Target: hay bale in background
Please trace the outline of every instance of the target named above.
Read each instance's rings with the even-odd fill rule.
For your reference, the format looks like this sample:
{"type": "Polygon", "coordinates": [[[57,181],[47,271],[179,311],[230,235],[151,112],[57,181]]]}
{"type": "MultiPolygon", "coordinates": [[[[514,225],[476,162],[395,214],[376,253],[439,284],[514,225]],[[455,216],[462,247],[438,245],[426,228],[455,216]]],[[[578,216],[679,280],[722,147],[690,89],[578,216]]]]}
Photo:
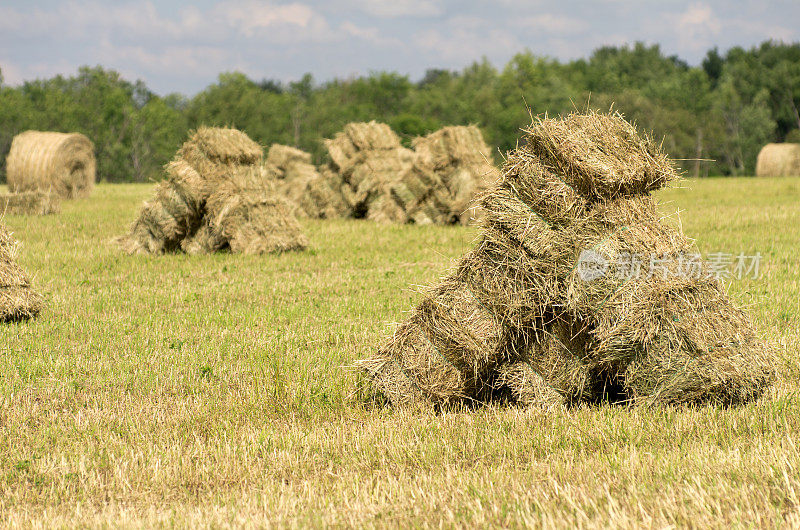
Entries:
{"type": "Polygon", "coordinates": [[[30,191],[18,193],[0,194],[0,216],[7,214],[10,215],[47,215],[61,212],[60,198],[53,193],[41,191],[30,191]]]}
{"type": "Polygon", "coordinates": [[[791,176],[800,176],[800,144],[792,143],[772,143],[764,146],[758,154],[756,166],[756,175],[760,177],[791,176]]]}
{"type": "Polygon", "coordinates": [[[18,321],[35,317],[42,309],[44,301],[42,296],[32,289],[30,280],[27,274],[17,263],[18,243],[4,226],[0,224],[0,322],[18,321]]]}
{"type": "MultiPolygon", "coordinates": [[[[281,171],[285,171],[292,163],[298,162],[306,164],[312,164],[311,154],[293,147],[279,144],[274,144],[269,148],[266,161],[270,165],[280,169],[281,171]]],[[[278,178],[284,178],[282,175],[278,178]]]]}
{"type": "Polygon", "coordinates": [[[333,186],[340,186],[340,191],[350,215],[357,218],[367,218],[380,222],[404,223],[407,219],[406,213],[391,199],[391,186],[409,169],[413,166],[415,156],[413,151],[402,147],[398,136],[385,124],[372,121],[368,123],[350,123],[332,139],[326,139],[325,144],[331,161],[322,172],[333,186]]]}
{"type": "Polygon", "coordinates": [[[243,166],[235,168],[214,184],[213,189],[206,202],[205,215],[210,237],[217,242],[221,242],[222,246],[216,249],[228,248],[232,253],[257,254],[302,250],[308,246],[308,242],[292,212],[290,204],[277,193],[264,168],[259,166],[243,166]]]}
{"type": "Polygon", "coordinates": [[[204,177],[182,158],[177,158],[166,166],[166,179],[157,184],[153,199],[144,203],[137,218],[132,225],[129,234],[117,238],[116,242],[125,253],[132,254],[148,254],[178,251],[182,241],[193,234],[201,226],[205,202],[209,193],[209,187],[204,177]]]}
{"type": "Polygon", "coordinates": [[[283,196],[288,199],[292,206],[294,214],[300,217],[319,218],[335,218],[347,216],[350,211],[341,194],[341,183],[336,183],[335,179],[325,178],[311,162],[311,155],[301,150],[291,147],[273,143],[269,150],[267,158],[267,167],[275,173],[277,190],[283,196]]]}
{"type": "Polygon", "coordinates": [[[115,241],[128,254],[184,251],[189,253],[210,252],[227,249],[233,252],[253,254],[305,248],[307,243],[289,205],[275,191],[270,168],[261,164],[262,148],[245,134],[235,129],[201,127],[180,148],[175,159],[166,166],[167,178],[156,186],[154,199],[145,203],[129,234],[115,241]]]}
{"type": "Polygon", "coordinates": [[[96,168],[93,143],[85,136],[78,133],[69,133],[26,131],[14,137],[6,162],[7,183],[11,192],[20,192],[40,190],[54,193],[64,198],[88,197],[94,185],[96,168]]]}
{"type": "Polygon", "coordinates": [[[417,165],[425,169],[416,172],[430,171],[437,177],[428,187],[415,195],[415,199],[407,209],[408,216],[415,220],[421,215],[439,224],[468,224],[480,215],[474,200],[487,189],[499,176],[499,172],[492,162],[491,150],[485,142],[479,129],[475,126],[451,126],[414,140],[413,144],[417,158],[417,165]],[[424,213],[426,210],[436,214],[424,213]]]}

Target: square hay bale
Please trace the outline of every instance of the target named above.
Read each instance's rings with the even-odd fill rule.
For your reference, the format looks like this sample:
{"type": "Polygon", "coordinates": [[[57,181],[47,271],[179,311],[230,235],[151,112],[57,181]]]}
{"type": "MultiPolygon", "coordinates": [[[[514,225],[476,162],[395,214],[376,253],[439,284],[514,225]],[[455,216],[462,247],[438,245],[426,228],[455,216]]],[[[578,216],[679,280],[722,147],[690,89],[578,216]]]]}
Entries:
{"type": "Polygon", "coordinates": [[[678,177],[674,166],[656,142],[649,135],[640,135],[635,127],[618,114],[589,111],[585,113],[575,112],[563,118],[537,118],[526,131],[524,148],[555,173],[564,177],[566,183],[591,200],[609,198],[625,195],[646,193],[664,186],[678,177]]]}
{"type": "Polygon", "coordinates": [[[506,332],[478,301],[467,286],[449,276],[432,289],[404,323],[400,324],[392,337],[378,353],[376,358],[359,361],[358,365],[366,371],[383,394],[394,404],[403,405],[422,402],[436,407],[480,400],[493,391],[492,366],[508,360],[506,332]],[[414,390],[408,395],[409,388],[414,390]]]}
{"type": "Polygon", "coordinates": [[[273,144],[268,151],[266,162],[271,165],[278,168],[281,173],[279,178],[284,178],[283,174],[289,166],[297,162],[310,165],[312,161],[311,154],[297,148],[280,144],[273,144]]]}
{"type": "Polygon", "coordinates": [[[291,205],[277,193],[264,168],[259,166],[243,166],[234,169],[215,185],[213,191],[206,202],[206,217],[210,232],[223,241],[232,253],[255,254],[271,253],[306,249],[308,242],[300,226],[293,214],[291,205]]]}

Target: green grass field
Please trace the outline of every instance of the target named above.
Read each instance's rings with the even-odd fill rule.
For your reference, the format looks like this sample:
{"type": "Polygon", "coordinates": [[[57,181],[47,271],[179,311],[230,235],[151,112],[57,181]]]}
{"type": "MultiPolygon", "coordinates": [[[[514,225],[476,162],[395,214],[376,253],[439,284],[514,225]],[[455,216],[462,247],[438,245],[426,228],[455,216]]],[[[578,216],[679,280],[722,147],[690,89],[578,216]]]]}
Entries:
{"type": "Polygon", "coordinates": [[[92,198],[65,203],[62,215],[35,218],[7,216],[5,222],[23,243],[20,260],[49,301],[37,321],[0,326],[0,524],[27,526],[405,526],[746,527],[800,526],[800,362],[797,357],[800,316],[800,179],[714,179],[687,182],[659,194],[666,211],[680,209],[683,228],[703,252],[762,253],[761,278],[731,282],[730,294],[748,307],[766,336],[781,346],[781,380],[759,401],[740,408],[587,406],[560,412],[501,407],[420,416],[381,407],[368,399],[352,361],[371,354],[395,322],[420,299],[416,289],[436,280],[472,243],[477,230],[459,227],[381,226],[359,221],[305,222],[312,249],[303,253],[256,257],[232,255],[128,257],[116,251],[109,239],[124,232],[152,188],[145,185],[99,185],[92,198]]]}

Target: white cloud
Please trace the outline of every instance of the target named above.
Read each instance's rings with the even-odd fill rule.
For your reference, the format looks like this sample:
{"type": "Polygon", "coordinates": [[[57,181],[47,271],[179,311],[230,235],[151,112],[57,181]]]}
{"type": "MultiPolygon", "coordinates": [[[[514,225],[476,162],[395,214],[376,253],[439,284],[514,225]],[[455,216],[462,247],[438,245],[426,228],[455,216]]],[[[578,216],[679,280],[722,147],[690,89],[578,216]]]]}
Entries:
{"type": "Polygon", "coordinates": [[[443,14],[444,10],[440,2],[432,0],[355,0],[356,7],[373,16],[384,18],[411,17],[423,17],[438,16],[443,14]]]}
{"type": "Polygon", "coordinates": [[[701,51],[709,48],[715,40],[715,37],[721,33],[723,24],[721,20],[716,16],[709,5],[701,3],[689,5],[686,10],[680,14],[667,17],[667,26],[673,29],[672,36],[677,40],[679,48],[686,51],[701,51]]]}
{"type": "Polygon", "coordinates": [[[513,24],[525,30],[535,31],[539,33],[566,35],[580,33],[586,31],[589,27],[588,22],[569,16],[565,16],[546,13],[537,15],[524,17],[514,20],[513,24]]]}
{"type": "Polygon", "coordinates": [[[251,37],[262,30],[283,26],[292,26],[296,29],[306,29],[311,25],[317,15],[309,6],[297,3],[278,5],[268,2],[253,0],[230,0],[217,5],[213,10],[214,14],[211,18],[225,21],[231,27],[243,32],[247,36],[251,37]]]}
{"type": "Polygon", "coordinates": [[[347,21],[342,24],[340,28],[345,34],[380,46],[402,46],[403,42],[399,39],[386,36],[386,34],[382,32],[376,27],[361,27],[351,22],[347,21]]]}
{"type": "Polygon", "coordinates": [[[525,47],[514,34],[483,19],[478,17],[457,16],[450,19],[443,25],[436,29],[430,29],[419,32],[413,36],[412,41],[417,48],[424,52],[426,57],[434,57],[461,65],[477,60],[484,56],[491,58],[509,56],[525,47]]]}

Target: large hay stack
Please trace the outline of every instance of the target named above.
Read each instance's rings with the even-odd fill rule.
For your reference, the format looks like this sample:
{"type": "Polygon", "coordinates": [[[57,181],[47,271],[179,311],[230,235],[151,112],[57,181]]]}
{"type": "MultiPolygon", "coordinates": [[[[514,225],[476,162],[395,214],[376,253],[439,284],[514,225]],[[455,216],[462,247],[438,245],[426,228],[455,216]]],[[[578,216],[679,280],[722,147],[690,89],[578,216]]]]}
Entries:
{"type": "Polygon", "coordinates": [[[299,149],[279,144],[273,144],[268,151],[267,162],[267,167],[275,174],[277,190],[294,205],[294,213],[299,217],[322,218],[336,218],[349,216],[349,209],[341,194],[340,185],[335,187],[330,180],[323,177],[311,162],[311,154],[299,149]]]}
{"type": "Polygon", "coordinates": [[[94,186],[96,167],[93,143],[85,136],[78,133],[69,133],[26,131],[14,137],[6,162],[7,166],[7,182],[11,192],[40,191],[51,192],[68,199],[88,196],[94,186]]]}
{"type": "Polygon", "coordinates": [[[794,143],[772,143],[764,146],[758,154],[756,166],[756,175],[760,177],[791,176],[800,176],[800,144],[794,143]]]}
{"type": "Polygon", "coordinates": [[[4,226],[0,224],[0,322],[18,321],[32,318],[39,313],[43,305],[43,297],[32,289],[30,280],[27,274],[17,263],[18,243],[4,226]]]}
{"type": "Polygon", "coordinates": [[[591,113],[536,121],[528,130],[522,147],[510,153],[499,182],[483,197],[483,233],[479,242],[429,294],[374,358],[361,362],[378,387],[393,403],[438,406],[467,401],[484,401],[503,385],[522,401],[552,404],[554,390],[564,404],[617,398],[637,402],[700,402],[739,403],[756,398],[773,378],[771,351],[759,338],[746,314],[729,301],[721,284],[699,259],[686,275],[686,257],[695,255],[694,247],[678,229],[662,223],[650,192],[678,177],[670,161],[648,137],[642,137],[619,116],[591,113]],[[660,265],[657,271],[636,272],[631,257],[660,265]]]}
{"type": "Polygon", "coordinates": [[[0,194],[0,216],[5,214],[14,215],[47,215],[61,212],[60,198],[53,193],[41,191],[29,191],[27,192],[0,194]]]}
{"type": "Polygon", "coordinates": [[[404,223],[407,217],[403,209],[391,199],[391,186],[414,164],[414,152],[401,146],[399,137],[387,125],[373,121],[368,123],[350,123],[332,139],[326,139],[325,143],[330,159],[328,166],[323,169],[323,174],[334,189],[340,189],[348,210],[355,218],[366,218],[380,222],[404,223]]]}
{"type": "Polygon", "coordinates": [[[479,129],[475,126],[449,126],[423,137],[416,138],[413,143],[417,158],[417,163],[432,172],[436,177],[429,186],[414,186],[405,179],[395,187],[395,194],[414,197],[412,201],[406,201],[408,217],[421,224],[435,222],[467,224],[479,216],[475,199],[485,191],[499,176],[499,170],[493,165],[491,151],[485,142],[479,129]]]}
{"type": "Polygon", "coordinates": [[[225,249],[238,253],[265,253],[305,248],[307,242],[285,199],[278,195],[269,172],[261,163],[263,149],[244,134],[236,129],[200,127],[181,147],[174,160],[166,166],[167,178],[156,186],[154,199],[144,204],[128,235],[118,238],[117,242],[126,253],[139,254],[184,251],[192,253],[217,251],[225,249]]]}

